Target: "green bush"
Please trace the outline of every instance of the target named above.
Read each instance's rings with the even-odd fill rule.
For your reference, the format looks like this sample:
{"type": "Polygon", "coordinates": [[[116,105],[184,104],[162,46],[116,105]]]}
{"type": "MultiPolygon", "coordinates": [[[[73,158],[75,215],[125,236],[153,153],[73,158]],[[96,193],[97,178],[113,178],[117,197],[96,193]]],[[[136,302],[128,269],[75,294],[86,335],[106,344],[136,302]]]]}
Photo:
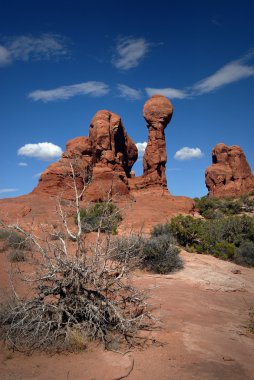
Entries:
{"type": "Polygon", "coordinates": [[[122,219],[121,213],[119,209],[115,204],[108,202],[100,202],[102,203],[97,203],[91,206],[86,209],[81,209],[80,211],[81,223],[83,232],[90,232],[99,230],[103,232],[109,232],[114,234],[117,232],[117,228],[122,219]]]}
{"type": "Polygon", "coordinates": [[[192,246],[200,243],[200,239],[203,223],[203,221],[199,219],[196,219],[188,215],[188,216],[179,215],[171,219],[169,226],[169,228],[173,235],[177,240],[179,244],[185,247],[192,246]]]}
{"type": "Polygon", "coordinates": [[[145,242],[143,250],[143,266],[152,272],[164,274],[169,273],[182,268],[183,264],[182,260],[179,255],[180,249],[176,246],[176,242],[169,234],[159,235],[160,236],[150,238],[145,242]]]}
{"type": "Polygon", "coordinates": [[[194,198],[196,203],[196,207],[199,211],[202,216],[207,219],[217,219],[221,218],[225,216],[235,215],[239,214],[243,212],[254,212],[254,199],[249,195],[243,195],[242,197],[236,198],[229,197],[225,198],[211,198],[207,196],[200,198],[194,198]]]}
{"type": "Polygon", "coordinates": [[[226,241],[222,241],[216,243],[213,250],[213,254],[214,256],[223,260],[230,260],[234,259],[235,251],[236,248],[234,244],[233,243],[229,243],[226,241]]]}
{"type": "Polygon", "coordinates": [[[151,232],[151,236],[154,237],[160,236],[161,235],[165,235],[172,234],[170,226],[171,225],[167,223],[165,224],[159,224],[154,226],[151,232]]]}
{"type": "Polygon", "coordinates": [[[237,248],[235,257],[234,259],[235,263],[236,263],[243,266],[248,266],[253,267],[254,265],[254,242],[252,241],[243,241],[240,246],[237,248]]]}
{"type": "Polygon", "coordinates": [[[15,231],[3,228],[4,229],[0,229],[0,240],[4,240],[6,244],[7,248],[18,249],[20,250],[25,249],[27,250],[30,249],[30,245],[26,239],[15,231]]]}
{"type": "Polygon", "coordinates": [[[172,235],[168,234],[157,235],[150,238],[143,238],[138,235],[133,235],[116,238],[113,242],[112,253],[112,259],[124,262],[128,262],[130,268],[140,268],[147,269],[152,272],[164,274],[172,272],[183,267],[183,263],[179,255],[179,249],[176,244],[176,241],[172,235]]]}
{"type": "Polygon", "coordinates": [[[174,218],[172,218],[170,222],[166,224],[166,228],[172,232],[179,244],[186,248],[188,251],[202,253],[208,253],[225,260],[229,260],[237,263],[241,265],[254,266],[254,255],[253,251],[254,241],[254,218],[245,215],[241,216],[230,216],[215,220],[211,219],[204,220],[196,219],[190,216],[183,216],[181,215],[174,218]]]}

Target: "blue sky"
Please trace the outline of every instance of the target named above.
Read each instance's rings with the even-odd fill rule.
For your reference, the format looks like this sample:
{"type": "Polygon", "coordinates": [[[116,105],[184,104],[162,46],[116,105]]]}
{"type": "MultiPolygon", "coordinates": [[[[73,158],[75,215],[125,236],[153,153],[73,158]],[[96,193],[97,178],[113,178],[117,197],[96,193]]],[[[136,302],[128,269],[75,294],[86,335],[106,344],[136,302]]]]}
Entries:
{"type": "MultiPolygon", "coordinates": [[[[77,136],[88,135],[89,124],[97,109],[107,109],[119,114],[128,133],[136,143],[144,143],[147,139],[147,129],[142,114],[143,104],[151,94],[160,93],[168,97],[174,106],[174,115],[166,130],[168,160],[167,165],[167,177],[169,190],[173,195],[201,196],[207,193],[204,181],[205,168],[211,163],[211,151],[216,143],[223,142],[228,145],[238,144],[242,147],[252,168],[254,164],[254,28],[253,23],[254,1],[180,1],[174,2],[158,0],[153,2],[131,0],[127,2],[111,1],[25,1],[10,0],[1,3],[0,22],[0,105],[1,150],[0,197],[11,197],[28,193],[36,186],[39,174],[52,162],[58,159],[68,140],[77,136]]],[[[142,174],[142,161],[138,160],[134,168],[137,175],[142,174]]]]}

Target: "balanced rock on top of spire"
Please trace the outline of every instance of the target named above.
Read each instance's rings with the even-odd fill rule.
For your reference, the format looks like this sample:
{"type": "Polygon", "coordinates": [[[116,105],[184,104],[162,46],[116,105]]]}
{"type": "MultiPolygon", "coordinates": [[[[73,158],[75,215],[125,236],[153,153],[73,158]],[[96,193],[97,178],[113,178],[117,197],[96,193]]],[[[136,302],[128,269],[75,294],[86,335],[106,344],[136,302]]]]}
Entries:
{"type": "Polygon", "coordinates": [[[161,185],[166,187],[167,183],[165,173],[165,167],[167,159],[165,135],[164,130],[171,119],[173,112],[173,107],[169,100],[165,97],[160,95],[153,95],[145,104],[143,110],[143,115],[147,123],[148,133],[148,142],[143,159],[143,164],[144,170],[143,177],[145,185],[161,185]]]}

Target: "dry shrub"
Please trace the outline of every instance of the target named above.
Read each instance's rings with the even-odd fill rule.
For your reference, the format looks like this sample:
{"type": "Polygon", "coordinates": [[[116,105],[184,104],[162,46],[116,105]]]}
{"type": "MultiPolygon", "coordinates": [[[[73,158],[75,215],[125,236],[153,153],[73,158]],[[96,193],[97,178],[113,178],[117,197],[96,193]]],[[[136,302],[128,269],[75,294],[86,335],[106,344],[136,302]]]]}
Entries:
{"type": "Polygon", "coordinates": [[[52,232],[42,239],[16,225],[8,227],[20,233],[33,247],[33,270],[25,278],[33,296],[29,298],[21,298],[15,292],[13,301],[3,306],[0,314],[1,334],[9,346],[19,351],[30,352],[37,349],[41,350],[60,351],[67,349],[71,350],[84,347],[88,340],[98,340],[106,347],[110,347],[116,342],[131,345],[136,339],[138,330],[151,327],[151,316],[148,311],[145,294],[132,286],[128,278],[130,267],[127,261],[112,261],[112,254],[111,233],[103,234],[98,230],[95,243],[88,249],[85,245],[85,241],[82,231],[79,203],[79,196],[74,182],[74,187],[76,194],[75,206],[77,225],[74,232],[68,226],[66,213],[59,202],[58,209],[65,234],[58,234],[57,240],[52,240],[52,232]]]}

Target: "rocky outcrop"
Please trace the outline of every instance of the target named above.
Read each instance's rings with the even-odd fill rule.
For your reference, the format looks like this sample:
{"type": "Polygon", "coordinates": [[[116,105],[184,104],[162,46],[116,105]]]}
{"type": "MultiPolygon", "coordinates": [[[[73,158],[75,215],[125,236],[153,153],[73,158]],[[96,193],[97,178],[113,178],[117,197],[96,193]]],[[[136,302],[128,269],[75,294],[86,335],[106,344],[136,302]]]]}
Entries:
{"type": "Polygon", "coordinates": [[[108,111],[98,111],[92,120],[89,132],[89,138],[92,148],[92,180],[90,185],[86,192],[86,196],[91,200],[104,200],[106,196],[125,195],[129,194],[128,178],[131,178],[131,171],[133,164],[137,161],[138,154],[136,146],[129,136],[128,136],[118,115],[108,111]]]}
{"type": "Polygon", "coordinates": [[[165,167],[167,159],[165,136],[164,130],[171,119],[173,112],[173,107],[169,100],[165,97],[160,95],[153,95],[145,104],[143,110],[143,115],[147,123],[148,133],[148,143],[144,154],[143,161],[144,172],[143,173],[143,182],[145,186],[154,185],[166,186],[167,183],[165,173],[165,167]]]}
{"type": "Polygon", "coordinates": [[[247,161],[244,153],[240,147],[236,145],[230,146],[220,143],[215,146],[212,152],[212,165],[206,169],[205,180],[209,196],[214,197],[218,197],[237,196],[250,193],[250,192],[254,191],[254,177],[251,171],[251,169],[247,161]]]}
{"type": "Polygon", "coordinates": [[[89,131],[89,137],[78,137],[69,141],[66,146],[66,150],[58,162],[52,164],[44,171],[39,180],[38,186],[34,189],[34,193],[42,192],[52,195],[58,195],[64,198],[73,198],[74,194],[73,189],[73,182],[70,164],[71,162],[75,171],[76,183],[79,190],[83,189],[84,183],[90,176],[91,182],[86,191],[86,198],[93,201],[101,200],[116,195],[124,195],[129,194],[128,179],[131,175],[131,169],[137,158],[137,149],[134,143],[126,132],[119,116],[111,112],[104,110],[96,113],[91,123],[89,131]]]}

